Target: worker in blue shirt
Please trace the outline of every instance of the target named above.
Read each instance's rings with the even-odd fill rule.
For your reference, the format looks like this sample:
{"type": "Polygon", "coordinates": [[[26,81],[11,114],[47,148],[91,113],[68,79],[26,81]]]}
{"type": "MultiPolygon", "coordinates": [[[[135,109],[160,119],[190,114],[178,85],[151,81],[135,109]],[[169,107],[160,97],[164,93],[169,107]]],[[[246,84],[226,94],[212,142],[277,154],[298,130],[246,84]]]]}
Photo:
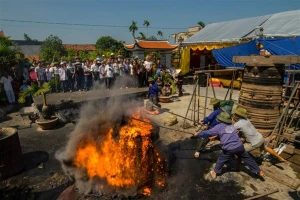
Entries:
{"type": "Polygon", "coordinates": [[[217,120],[220,123],[211,129],[197,133],[198,132],[194,133],[195,138],[196,136],[204,138],[208,138],[214,136],[219,136],[222,148],[222,152],[217,161],[214,170],[210,172],[212,178],[216,178],[217,174],[221,174],[224,164],[231,160],[235,156],[243,160],[243,161],[249,168],[252,172],[260,176],[264,175],[257,164],[249,155],[246,151],[239,137],[235,128],[232,124],[232,121],[230,116],[227,112],[223,112],[217,116],[217,120]]]}
{"type": "MultiPolygon", "coordinates": [[[[215,126],[219,123],[217,119],[217,117],[220,113],[225,112],[229,114],[231,117],[230,111],[231,113],[232,107],[228,105],[226,105],[221,108],[213,112],[207,117],[206,117],[203,121],[207,118],[210,120],[214,121],[208,125],[211,125],[207,128],[209,129],[213,128],[215,126]]],[[[198,139],[199,141],[198,147],[194,155],[197,159],[200,155],[200,153],[204,150],[206,146],[212,139],[216,139],[216,137],[211,137],[213,138],[200,138],[198,139]]],[[[217,105],[212,103],[218,102],[217,101],[218,99],[212,99],[211,102],[212,105],[217,105]]]]}
{"type": "Polygon", "coordinates": [[[149,85],[148,96],[150,101],[155,105],[158,106],[158,94],[159,90],[157,82],[151,77],[148,79],[149,85]]]}
{"type": "Polygon", "coordinates": [[[203,119],[200,123],[200,125],[208,124],[208,129],[212,128],[219,123],[217,121],[216,119],[217,115],[218,115],[223,111],[219,108],[220,104],[220,100],[216,98],[214,98],[210,100],[210,105],[213,105],[214,111],[208,116],[203,119]]]}

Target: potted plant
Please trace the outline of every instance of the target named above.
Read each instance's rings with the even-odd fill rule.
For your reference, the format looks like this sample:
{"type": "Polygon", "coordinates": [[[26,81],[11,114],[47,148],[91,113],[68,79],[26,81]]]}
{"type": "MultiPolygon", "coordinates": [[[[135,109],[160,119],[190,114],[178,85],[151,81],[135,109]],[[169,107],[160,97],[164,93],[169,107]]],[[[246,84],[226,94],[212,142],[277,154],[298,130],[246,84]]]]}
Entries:
{"type": "Polygon", "coordinates": [[[30,87],[24,90],[20,95],[18,101],[21,103],[25,103],[27,95],[38,96],[38,95],[42,95],[43,99],[43,103],[41,115],[42,118],[35,121],[42,129],[49,129],[56,125],[58,119],[57,117],[53,118],[51,116],[51,109],[47,104],[47,91],[48,93],[51,89],[51,85],[53,84],[53,81],[49,81],[51,82],[45,83],[41,86],[35,83],[32,83],[30,87]]]}

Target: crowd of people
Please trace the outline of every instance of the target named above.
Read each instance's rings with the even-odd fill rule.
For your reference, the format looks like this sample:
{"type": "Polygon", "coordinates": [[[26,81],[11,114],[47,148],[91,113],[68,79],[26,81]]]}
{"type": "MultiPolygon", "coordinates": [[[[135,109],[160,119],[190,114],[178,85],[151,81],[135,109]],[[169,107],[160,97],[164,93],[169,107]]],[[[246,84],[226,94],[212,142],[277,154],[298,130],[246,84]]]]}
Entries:
{"type": "MultiPolygon", "coordinates": [[[[136,57],[129,59],[124,59],[116,56],[112,53],[109,57],[99,56],[94,60],[87,60],[82,61],[77,57],[74,62],[72,61],[65,61],[48,63],[41,61],[35,61],[29,66],[23,68],[22,85],[17,87],[21,91],[29,87],[31,83],[35,83],[41,86],[46,82],[52,81],[52,87],[51,92],[61,92],[88,91],[92,89],[101,89],[105,88],[109,90],[113,88],[123,89],[130,88],[149,87],[149,78],[153,78],[154,80],[158,80],[161,92],[163,85],[162,82],[162,77],[169,77],[174,80],[175,76],[175,69],[169,68],[161,64],[159,59],[153,61],[150,56],[146,56],[145,62],[136,57]]],[[[14,80],[13,75],[7,72],[4,72],[2,77],[0,83],[4,84],[4,89],[9,103],[16,103],[13,86],[14,80]]],[[[166,94],[170,94],[170,85],[166,84],[166,94]]]]}

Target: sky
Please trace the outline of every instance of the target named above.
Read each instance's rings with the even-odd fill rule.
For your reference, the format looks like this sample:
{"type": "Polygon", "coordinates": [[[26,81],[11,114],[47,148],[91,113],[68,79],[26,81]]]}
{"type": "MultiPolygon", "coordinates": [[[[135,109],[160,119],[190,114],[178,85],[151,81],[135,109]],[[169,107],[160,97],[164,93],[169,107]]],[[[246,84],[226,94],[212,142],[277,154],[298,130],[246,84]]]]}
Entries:
{"type": "Polygon", "coordinates": [[[42,41],[51,34],[55,35],[61,38],[64,44],[95,44],[98,38],[105,36],[110,36],[118,40],[124,41],[128,44],[133,42],[133,37],[129,29],[132,21],[136,21],[139,28],[137,33],[142,32],[147,35],[147,30],[143,25],[144,20],[148,20],[150,23],[148,30],[148,36],[156,36],[159,30],[163,32],[164,37],[173,43],[174,39],[170,38],[171,34],[179,32],[187,31],[188,27],[196,26],[199,21],[203,21],[205,24],[265,15],[281,12],[300,9],[300,0],[0,0],[0,28],[4,31],[5,35],[15,40],[24,38],[24,33],[28,34],[32,39],[36,39],[42,41]],[[26,21],[58,23],[96,25],[96,26],[44,24],[24,22],[18,21],[26,21]],[[17,20],[15,22],[3,20],[17,20]],[[114,26],[109,28],[105,25],[114,26]]]}

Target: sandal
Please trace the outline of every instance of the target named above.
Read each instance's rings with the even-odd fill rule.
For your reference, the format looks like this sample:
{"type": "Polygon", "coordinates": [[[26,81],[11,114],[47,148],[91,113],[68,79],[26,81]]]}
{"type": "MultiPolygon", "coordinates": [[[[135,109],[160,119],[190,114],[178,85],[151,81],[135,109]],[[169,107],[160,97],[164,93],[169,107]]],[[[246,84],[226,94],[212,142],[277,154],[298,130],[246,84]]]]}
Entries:
{"type": "Polygon", "coordinates": [[[215,179],[217,176],[216,172],[212,171],[210,171],[210,174],[213,179],[215,179]]]}
{"type": "Polygon", "coordinates": [[[258,176],[265,177],[265,174],[261,171],[260,170],[257,174],[258,176]]]}

